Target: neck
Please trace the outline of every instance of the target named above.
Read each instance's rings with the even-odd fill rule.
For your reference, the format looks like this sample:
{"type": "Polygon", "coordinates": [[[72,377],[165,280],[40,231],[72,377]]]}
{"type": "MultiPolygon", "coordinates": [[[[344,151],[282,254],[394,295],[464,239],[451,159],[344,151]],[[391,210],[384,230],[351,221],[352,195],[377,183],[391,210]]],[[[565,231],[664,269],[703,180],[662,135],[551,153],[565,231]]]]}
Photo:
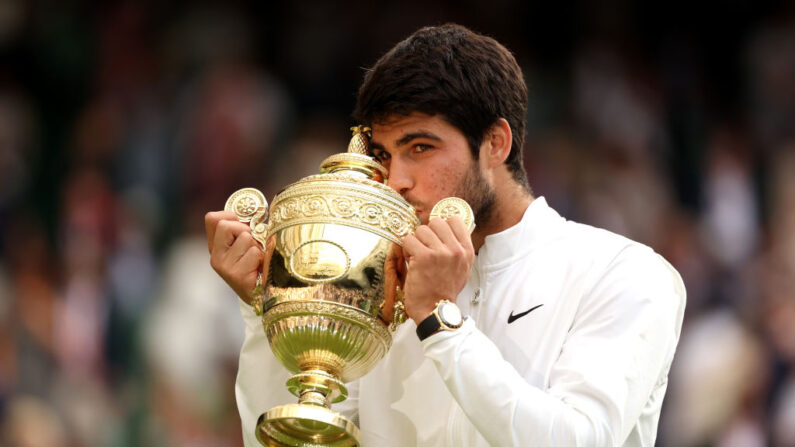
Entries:
{"type": "Polygon", "coordinates": [[[478,225],[472,233],[472,241],[475,252],[477,253],[484,243],[486,236],[504,231],[520,222],[527,208],[535,198],[526,188],[512,180],[505,182],[500,182],[495,186],[496,198],[494,209],[487,222],[478,223],[478,225]]]}

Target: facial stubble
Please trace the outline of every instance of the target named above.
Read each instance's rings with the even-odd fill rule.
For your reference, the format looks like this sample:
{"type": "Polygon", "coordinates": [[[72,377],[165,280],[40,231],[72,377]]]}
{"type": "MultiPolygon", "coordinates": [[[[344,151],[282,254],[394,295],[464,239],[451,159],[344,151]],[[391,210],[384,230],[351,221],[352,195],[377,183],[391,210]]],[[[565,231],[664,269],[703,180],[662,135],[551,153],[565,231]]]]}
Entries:
{"type": "Polygon", "coordinates": [[[476,225],[480,227],[486,227],[491,219],[495,208],[496,200],[496,193],[494,189],[483,176],[477,161],[473,160],[465,176],[456,188],[456,196],[465,200],[471,207],[473,211],[476,225]]]}

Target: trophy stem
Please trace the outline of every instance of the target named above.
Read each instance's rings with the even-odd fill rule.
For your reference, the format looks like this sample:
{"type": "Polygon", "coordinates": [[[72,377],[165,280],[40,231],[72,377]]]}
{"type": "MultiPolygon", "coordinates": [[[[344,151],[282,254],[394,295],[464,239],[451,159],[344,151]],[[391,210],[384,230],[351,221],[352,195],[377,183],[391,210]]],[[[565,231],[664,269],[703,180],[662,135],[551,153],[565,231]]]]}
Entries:
{"type": "Polygon", "coordinates": [[[327,394],[316,390],[310,389],[301,391],[298,404],[316,405],[330,408],[330,403],[327,394]]]}
{"type": "Polygon", "coordinates": [[[346,399],[348,395],[348,391],[344,384],[338,377],[333,374],[321,369],[311,369],[313,370],[302,371],[292,376],[286,383],[288,390],[299,398],[299,404],[315,405],[330,408],[330,404],[340,402],[346,399]]]}

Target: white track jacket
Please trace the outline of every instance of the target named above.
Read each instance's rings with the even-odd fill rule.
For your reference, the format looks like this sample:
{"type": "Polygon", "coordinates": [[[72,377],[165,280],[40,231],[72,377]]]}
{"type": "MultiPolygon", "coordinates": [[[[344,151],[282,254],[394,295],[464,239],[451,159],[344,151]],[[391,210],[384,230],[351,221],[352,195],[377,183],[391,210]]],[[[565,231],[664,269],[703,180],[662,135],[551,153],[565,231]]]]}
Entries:
{"type": "MultiPolygon", "coordinates": [[[[359,424],[364,447],[451,446],[653,446],[669,371],[679,336],[685,305],[685,290],[679,274],[650,248],[607,231],[563,219],[541,198],[537,198],[527,209],[520,224],[488,237],[477,255],[469,281],[456,300],[467,319],[460,330],[435,334],[420,343],[415,333],[416,325],[410,319],[396,331],[392,348],[374,370],[349,386],[350,399],[331,406],[359,424]]],[[[283,386],[290,375],[272,355],[259,318],[246,303],[239,302],[246,325],[246,337],[241,351],[236,393],[246,446],[258,446],[254,433],[258,415],[275,406],[298,401],[283,386]]]]}

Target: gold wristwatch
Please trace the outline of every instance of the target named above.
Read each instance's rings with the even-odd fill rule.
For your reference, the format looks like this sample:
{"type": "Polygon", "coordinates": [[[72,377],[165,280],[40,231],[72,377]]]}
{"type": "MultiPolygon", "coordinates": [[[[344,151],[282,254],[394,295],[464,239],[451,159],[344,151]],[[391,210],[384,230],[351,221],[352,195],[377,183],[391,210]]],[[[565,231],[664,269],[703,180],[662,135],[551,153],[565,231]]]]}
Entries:
{"type": "Polygon", "coordinates": [[[416,331],[417,335],[421,341],[434,334],[443,330],[450,331],[454,331],[458,329],[462,326],[464,318],[460,310],[456,304],[445,299],[438,302],[431,314],[418,324],[416,331]]]}

